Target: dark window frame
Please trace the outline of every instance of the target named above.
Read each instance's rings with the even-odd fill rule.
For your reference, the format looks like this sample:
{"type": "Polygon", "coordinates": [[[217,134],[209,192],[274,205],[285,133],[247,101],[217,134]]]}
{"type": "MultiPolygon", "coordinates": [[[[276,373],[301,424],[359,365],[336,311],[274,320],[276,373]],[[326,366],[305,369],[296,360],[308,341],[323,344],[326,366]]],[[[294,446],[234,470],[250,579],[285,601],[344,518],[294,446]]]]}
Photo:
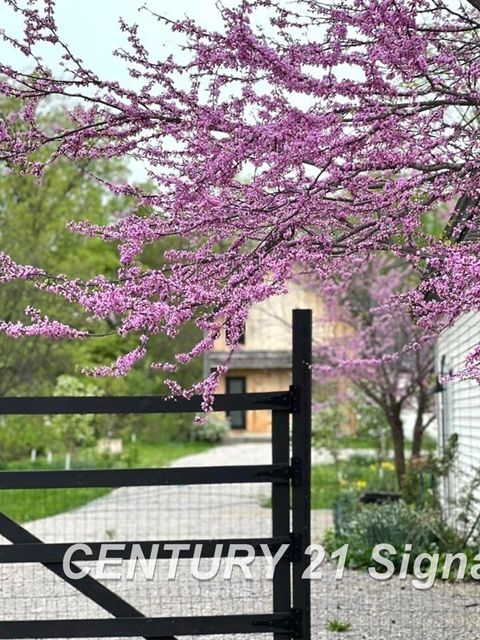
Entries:
{"type": "MultiPolygon", "coordinates": [[[[246,393],[246,386],[247,380],[246,376],[231,375],[226,377],[226,394],[235,393],[246,393]],[[231,390],[232,382],[235,383],[241,382],[241,390],[231,390]]],[[[246,430],[247,426],[246,411],[242,410],[234,410],[236,411],[227,412],[226,414],[230,421],[231,430],[246,430]]]]}

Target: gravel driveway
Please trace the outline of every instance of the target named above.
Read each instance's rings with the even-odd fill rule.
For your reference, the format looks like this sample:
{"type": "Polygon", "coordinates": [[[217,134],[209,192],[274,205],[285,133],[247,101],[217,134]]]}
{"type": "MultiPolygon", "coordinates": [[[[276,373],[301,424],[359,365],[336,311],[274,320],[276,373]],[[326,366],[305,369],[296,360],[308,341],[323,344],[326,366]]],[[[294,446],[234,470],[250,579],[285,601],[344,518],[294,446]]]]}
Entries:
{"type": "MultiPolygon", "coordinates": [[[[247,537],[271,535],[271,511],[262,505],[269,496],[269,485],[206,485],[208,486],[121,488],[79,509],[32,523],[26,528],[46,542],[59,542],[247,537]]],[[[335,581],[333,567],[326,565],[323,580],[312,582],[313,639],[338,638],[380,640],[410,639],[457,640],[480,638],[480,592],[476,584],[438,584],[426,593],[413,590],[410,581],[392,580],[386,583],[375,582],[365,573],[348,571],[342,581],[335,581]],[[341,633],[327,632],[327,623],[334,620],[351,623],[351,630],[341,633]]],[[[148,581],[140,571],[130,580],[109,580],[106,584],[145,614],[155,616],[242,613],[268,613],[271,609],[271,583],[263,577],[265,567],[262,561],[256,560],[251,570],[256,579],[248,582],[237,571],[233,580],[225,581],[222,576],[223,564],[218,579],[200,582],[190,576],[190,561],[180,561],[176,581],[166,581],[167,562],[159,560],[154,579],[148,581]]],[[[104,612],[40,565],[0,565],[0,619],[106,617],[104,612]]],[[[221,446],[177,461],[173,466],[202,466],[232,464],[257,464],[270,462],[270,446],[261,442],[221,446]]],[[[320,541],[325,528],[331,526],[331,514],[327,511],[314,511],[312,515],[313,541],[320,541]]],[[[128,573],[128,563],[123,563],[122,568],[112,568],[116,572],[128,573]]],[[[208,568],[208,559],[201,567],[208,568]]]]}

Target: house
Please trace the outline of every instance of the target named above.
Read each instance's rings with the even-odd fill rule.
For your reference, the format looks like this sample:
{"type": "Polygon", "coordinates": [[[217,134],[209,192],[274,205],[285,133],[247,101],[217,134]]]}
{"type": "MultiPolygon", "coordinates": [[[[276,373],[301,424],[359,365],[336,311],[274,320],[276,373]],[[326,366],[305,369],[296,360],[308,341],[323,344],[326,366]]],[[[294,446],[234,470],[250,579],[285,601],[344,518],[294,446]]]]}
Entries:
{"type": "MultiPolygon", "coordinates": [[[[437,393],[438,439],[440,447],[445,445],[452,434],[458,434],[458,458],[455,470],[445,482],[444,488],[445,498],[447,502],[457,496],[466,482],[480,466],[480,384],[474,380],[446,382],[439,386],[439,393],[437,393]]],[[[444,376],[461,370],[464,366],[466,356],[471,349],[480,342],[480,313],[471,312],[461,317],[455,324],[440,335],[436,348],[436,370],[440,379],[444,376]]]]}
{"type": "MultiPolygon", "coordinates": [[[[291,317],[293,308],[311,308],[313,313],[313,335],[314,343],[321,343],[333,336],[341,325],[318,320],[326,318],[325,308],[320,298],[313,292],[297,283],[291,283],[288,293],[268,299],[253,306],[250,311],[241,345],[231,357],[227,375],[223,378],[216,392],[221,393],[260,392],[287,390],[291,383],[291,317]]],[[[271,412],[259,411],[246,412],[240,411],[233,411],[228,415],[233,435],[246,434],[269,434],[271,430],[271,412]]],[[[224,334],[208,355],[206,366],[210,370],[223,362],[228,353],[224,334]]]]}

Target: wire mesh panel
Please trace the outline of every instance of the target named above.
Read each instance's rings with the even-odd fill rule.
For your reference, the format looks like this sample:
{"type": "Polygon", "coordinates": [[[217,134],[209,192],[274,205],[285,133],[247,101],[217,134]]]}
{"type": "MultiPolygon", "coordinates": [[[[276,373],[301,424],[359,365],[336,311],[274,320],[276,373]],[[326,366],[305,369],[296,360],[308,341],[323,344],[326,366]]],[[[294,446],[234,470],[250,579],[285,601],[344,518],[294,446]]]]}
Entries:
{"type": "MultiPolygon", "coordinates": [[[[103,605],[112,596],[147,618],[198,616],[200,621],[215,616],[248,614],[270,616],[275,603],[272,579],[268,577],[266,559],[256,556],[248,564],[247,576],[240,567],[229,565],[229,558],[216,559],[211,557],[181,558],[178,562],[174,580],[170,579],[171,563],[161,554],[157,560],[155,548],[170,540],[189,544],[201,556],[205,553],[201,540],[226,548],[229,538],[237,541],[265,540],[268,545],[273,535],[273,488],[280,480],[287,513],[284,534],[289,534],[288,492],[288,414],[285,414],[283,439],[285,454],[274,466],[270,450],[268,458],[238,467],[234,454],[223,468],[212,467],[208,455],[205,467],[185,467],[191,460],[176,463],[161,476],[157,470],[83,470],[77,467],[74,471],[3,472],[0,498],[0,561],[0,621],[7,622],[30,621],[32,630],[48,621],[106,620],[112,617],[112,607],[103,605]],[[73,544],[97,545],[102,540],[112,548],[138,542],[151,543],[140,564],[128,559],[128,554],[110,561],[114,564],[107,572],[98,574],[100,560],[88,561],[83,554],[76,555],[74,569],[90,571],[97,589],[103,585],[105,592],[99,600],[52,570],[52,556],[41,555],[53,545],[62,545],[62,553],[73,544]],[[30,555],[35,562],[18,562],[18,552],[23,553],[29,544],[36,544],[36,553],[30,555]],[[131,486],[117,486],[122,478],[131,479],[131,486]],[[229,476],[243,478],[240,482],[228,482],[229,476]],[[42,512],[55,514],[44,518],[37,518],[42,512]],[[205,579],[205,573],[211,571],[215,567],[214,574],[205,579]],[[17,561],[8,562],[17,551],[17,561]],[[206,482],[212,476],[219,482],[206,482]]],[[[61,556],[59,551],[54,558],[58,569],[61,556]]],[[[0,622],[0,632],[5,625],[0,622]]]]}
{"type": "MultiPolygon", "coordinates": [[[[213,398],[215,411],[260,410],[272,411],[273,435],[269,460],[238,464],[233,455],[231,464],[196,466],[142,469],[89,469],[26,471],[6,470],[0,472],[0,638],[95,637],[162,637],[172,640],[174,636],[256,637],[272,635],[277,640],[309,640],[309,588],[300,582],[305,560],[303,553],[310,537],[309,493],[310,477],[310,413],[311,311],[294,311],[294,386],[283,392],[230,394],[213,398]],[[272,577],[268,558],[283,547],[285,554],[272,577]],[[176,543],[182,553],[172,576],[172,560],[166,549],[176,543]],[[289,417],[291,413],[298,432],[289,445],[289,417]],[[130,559],[134,548],[142,553],[141,562],[130,559]],[[76,544],[73,563],[65,560],[72,548],[76,544]]],[[[179,400],[149,397],[127,398],[76,398],[0,398],[0,411],[8,415],[151,413],[197,412],[203,403],[200,397],[179,400]]]]}
{"type": "MultiPolygon", "coordinates": [[[[69,543],[105,541],[113,545],[119,542],[183,540],[246,538],[267,538],[272,536],[271,486],[267,484],[227,484],[215,485],[140,487],[126,487],[115,489],[79,508],[26,524],[24,528],[46,543],[69,543]]],[[[155,570],[138,567],[132,576],[134,562],[126,560],[108,571],[114,578],[106,581],[111,589],[121,594],[147,616],[221,614],[227,611],[242,613],[272,610],[271,582],[264,578],[266,572],[260,558],[256,558],[251,569],[256,579],[246,581],[238,568],[232,572],[233,580],[224,580],[226,559],[221,560],[217,578],[204,581],[191,577],[191,559],[180,560],[176,580],[168,580],[169,561],[157,560],[155,570]]],[[[0,602],[0,619],[23,619],[26,613],[31,619],[79,617],[94,615],[96,608],[87,605],[85,597],[42,566],[1,563],[0,568],[1,597],[0,602]]],[[[55,504],[57,492],[59,504],[65,500],[65,489],[19,490],[21,500],[38,504],[45,500],[55,504]]],[[[199,563],[200,572],[204,573],[213,566],[213,559],[203,558],[199,563]]],[[[91,568],[95,576],[96,563],[76,563],[91,568]]],[[[74,503],[77,489],[68,489],[74,503]]],[[[0,538],[1,544],[11,544],[4,538],[0,538]]],[[[76,557],[85,557],[81,552],[76,557]]]]}

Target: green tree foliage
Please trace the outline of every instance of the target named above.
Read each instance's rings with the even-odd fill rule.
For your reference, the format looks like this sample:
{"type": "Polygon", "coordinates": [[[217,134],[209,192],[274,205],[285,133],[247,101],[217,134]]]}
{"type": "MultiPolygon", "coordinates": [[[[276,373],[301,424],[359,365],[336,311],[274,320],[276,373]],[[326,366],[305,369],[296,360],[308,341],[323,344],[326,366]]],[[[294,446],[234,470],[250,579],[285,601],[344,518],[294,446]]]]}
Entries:
{"type": "Polygon", "coordinates": [[[326,449],[332,457],[335,465],[337,476],[339,472],[338,467],[339,456],[341,445],[340,439],[342,426],[345,424],[346,418],[344,408],[338,404],[328,406],[317,412],[313,416],[313,425],[312,429],[313,443],[314,447],[321,449],[326,449]]]}
{"type": "MultiPolygon", "coordinates": [[[[123,182],[128,174],[128,167],[118,161],[80,160],[76,162],[59,161],[48,166],[40,179],[22,173],[18,167],[4,167],[0,172],[0,249],[19,262],[43,267],[50,273],[64,273],[71,277],[85,279],[100,273],[115,279],[118,266],[117,245],[72,233],[67,227],[68,222],[87,218],[97,224],[105,224],[125,214],[133,205],[128,198],[114,198],[101,181],[123,182]],[[96,183],[86,177],[92,173],[101,178],[96,183]]],[[[96,335],[80,342],[54,341],[39,336],[16,340],[0,334],[0,395],[48,395],[53,393],[65,374],[83,379],[82,369],[111,362],[122,352],[127,352],[135,342],[135,336],[124,340],[115,334],[116,320],[113,316],[107,321],[93,323],[96,335]]],[[[143,395],[162,393],[162,380],[167,374],[150,368],[151,361],[172,358],[175,352],[186,350],[198,341],[199,331],[188,324],[175,339],[160,335],[154,341],[148,358],[125,379],[99,379],[94,382],[102,394],[143,395]]],[[[85,327],[85,318],[80,311],[55,295],[33,288],[21,280],[4,284],[0,289],[0,321],[23,320],[26,306],[39,308],[42,313],[77,326],[85,327]]],[[[42,449],[41,421],[34,418],[10,417],[2,420],[0,427],[0,455],[5,459],[18,458],[33,448],[42,449]]],[[[187,417],[161,420],[149,417],[134,426],[136,431],[144,430],[157,440],[187,429],[187,417]]],[[[181,248],[181,240],[167,238],[148,247],[141,257],[142,265],[154,268],[162,264],[165,249],[181,248]]],[[[179,375],[179,382],[188,386],[201,377],[201,362],[184,368],[179,375]]],[[[0,106],[2,114],[14,112],[15,105],[4,101],[0,106]]],[[[53,121],[61,117],[58,113],[52,112],[44,117],[53,121]]]]}
{"type": "MultiPolygon", "coordinates": [[[[99,421],[99,417],[91,414],[85,414],[64,415],[46,416],[44,420],[44,427],[48,434],[51,449],[66,455],[70,461],[77,449],[93,446],[96,438],[95,424],[99,421]]],[[[63,375],[58,377],[53,396],[97,396],[102,393],[93,380],[86,378],[82,380],[73,376],[63,375]]]]}
{"type": "MultiPolygon", "coordinates": [[[[66,227],[67,222],[92,216],[101,225],[118,213],[118,202],[115,207],[105,188],[86,179],[87,174],[93,169],[93,162],[83,161],[76,164],[61,162],[49,166],[40,181],[30,175],[24,175],[17,169],[3,169],[0,173],[0,246],[2,251],[10,253],[15,260],[35,266],[43,265],[51,273],[61,272],[83,278],[93,275],[104,268],[111,275],[115,274],[116,256],[115,247],[71,233],[66,227]]],[[[24,393],[31,395],[51,391],[59,374],[74,369],[73,350],[64,342],[54,342],[41,338],[29,338],[25,340],[14,340],[2,334],[0,338],[0,395],[24,393]]],[[[38,307],[47,315],[58,315],[66,321],[72,321],[78,311],[68,308],[58,297],[30,288],[22,280],[4,284],[0,289],[0,320],[13,321],[23,319],[26,306],[38,307]]],[[[118,163],[102,163],[94,165],[104,178],[118,179],[125,174],[125,168],[118,163]]],[[[13,107],[4,104],[2,109],[10,111],[13,107]]]]}

